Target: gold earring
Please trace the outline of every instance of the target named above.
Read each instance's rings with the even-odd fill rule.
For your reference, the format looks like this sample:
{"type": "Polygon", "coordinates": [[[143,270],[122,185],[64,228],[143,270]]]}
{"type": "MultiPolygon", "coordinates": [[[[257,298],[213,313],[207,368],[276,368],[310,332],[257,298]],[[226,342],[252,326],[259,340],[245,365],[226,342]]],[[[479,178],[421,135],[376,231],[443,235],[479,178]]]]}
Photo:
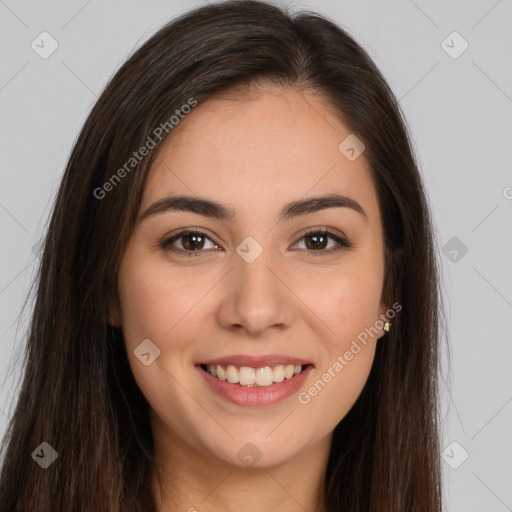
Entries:
{"type": "Polygon", "coordinates": [[[391,326],[391,322],[387,321],[384,325],[383,329],[387,332],[389,332],[391,326]]]}

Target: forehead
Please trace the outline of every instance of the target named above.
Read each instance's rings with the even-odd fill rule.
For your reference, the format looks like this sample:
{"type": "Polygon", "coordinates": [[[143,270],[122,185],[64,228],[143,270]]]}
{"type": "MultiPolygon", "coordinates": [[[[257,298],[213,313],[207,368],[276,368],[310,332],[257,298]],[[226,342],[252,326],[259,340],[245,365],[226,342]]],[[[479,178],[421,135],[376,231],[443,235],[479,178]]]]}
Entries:
{"type": "Polygon", "coordinates": [[[363,154],[351,162],[338,147],[351,133],[323,98],[311,92],[298,92],[291,88],[264,88],[245,94],[223,94],[198,105],[179,122],[162,146],[152,166],[146,184],[142,207],[168,194],[191,194],[210,198],[214,195],[216,200],[240,207],[249,204],[257,207],[260,198],[275,199],[279,204],[309,195],[337,192],[367,203],[369,210],[376,205],[376,194],[368,163],[363,154]]]}

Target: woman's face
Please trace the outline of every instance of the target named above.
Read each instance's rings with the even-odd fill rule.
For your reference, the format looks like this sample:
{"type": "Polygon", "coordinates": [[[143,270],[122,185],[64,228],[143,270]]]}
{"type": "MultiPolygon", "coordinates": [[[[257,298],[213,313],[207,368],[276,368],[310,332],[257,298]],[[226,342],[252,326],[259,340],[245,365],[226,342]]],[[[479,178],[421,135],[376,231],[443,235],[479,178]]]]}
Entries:
{"type": "Polygon", "coordinates": [[[376,191],[364,153],[357,157],[358,148],[345,139],[351,134],[318,96],[289,89],[264,88],[242,97],[224,96],[200,104],[181,120],[161,149],[146,182],[139,218],[121,263],[119,278],[120,311],[116,312],[122,326],[130,364],[137,383],[151,406],[151,418],[155,445],[170,451],[178,444],[192,459],[217,461],[238,466],[270,467],[330,444],[330,434],[356,401],[369,375],[378,338],[383,335],[381,316],[388,307],[381,301],[384,273],[383,233],[376,191]],[[347,198],[345,207],[340,201],[322,202],[324,197],[337,195],[347,198]],[[185,195],[189,200],[170,201],[185,195]],[[216,376],[204,371],[207,364],[216,376]]]}

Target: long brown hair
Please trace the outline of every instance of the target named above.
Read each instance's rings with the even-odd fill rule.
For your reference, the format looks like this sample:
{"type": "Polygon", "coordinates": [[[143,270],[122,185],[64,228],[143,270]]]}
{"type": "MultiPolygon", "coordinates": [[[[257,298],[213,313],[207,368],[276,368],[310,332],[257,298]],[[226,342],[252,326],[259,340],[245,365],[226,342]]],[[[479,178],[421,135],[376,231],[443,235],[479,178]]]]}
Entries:
{"type": "Polygon", "coordinates": [[[437,260],[431,215],[406,126],[397,101],[370,57],[345,30],[315,13],[291,13],[263,2],[234,0],[206,6],[190,12],[164,26],[127,60],[108,84],[87,119],[70,155],[51,215],[35,287],[33,310],[24,354],[22,387],[2,445],[4,457],[0,480],[0,511],[90,512],[156,511],[151,489],[151,476],[155,468],[147,402],[131,373],[121,330],[109,327],[107,320],[112,301],[117,301],[117,271],[134,224],[147,174],[164,137],[155,137],[155,131],[192,99],[199,103],[229,88],[268,83],[309,89],[322,94],[350,129],[364,142],[378,194],[385,234],[385,296],[404,307],[394,320],[392,329],[377,345],[374,363],[364,390],[348,414],[335,428],[324,493],[328,512],[438,512],[442,508],[438,436],[438,369],[441,308],[437,260]],[[58,453],[58,459],[45,470],[35,463],[31,454],[45,441],[58,453]],[[154,144],[143,159],[127,166],[134,153],[151,139],[154,144]]]}

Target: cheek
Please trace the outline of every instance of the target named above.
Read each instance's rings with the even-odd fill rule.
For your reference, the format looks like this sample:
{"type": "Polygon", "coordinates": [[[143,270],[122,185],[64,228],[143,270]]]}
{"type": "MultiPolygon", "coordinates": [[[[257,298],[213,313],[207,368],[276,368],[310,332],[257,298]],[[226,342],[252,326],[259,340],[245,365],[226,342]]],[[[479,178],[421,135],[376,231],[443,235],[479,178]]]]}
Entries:
{"type": "Polygon", "coordinates": [[[176,274],[170,275],[162,265],[147,258],[144,262],[140,261],[136,262],[127,260],[125,265],[121,267],[119,274],[119,291],[121,304],[123,329],[127,346],[133,348],[144,339],[148,338],[163,349],[172,338],[174,347],[178,346],[181,338],[187,338],[183,335],[190,321],[190,317],[193,313],[194,306],[206,291],[208,283],[193,283],[176,274]],[[179,339],[174,336],[175,331],[179,329],[180,333],[179,339]]]}
{"type": "Polygon", "coordinates": [[[367,265],[361,264],[346,267],[347,270],[336,274],[336,278],[322,280],[321,287],[316,290],[321,299],[317,300],[322,312],[321,316],[331,333],[322,338],[323,351],[322,364],[313,387],[306,391],[311,398],[318,397],[317,404],[328,411],[335,423],[346,414],[361,392],[371,370],[379,333],[379,308],[381,299],[382,269],[378,261],[373,261],[367,265]]]}
{"type": "Polygon", "coordinates": [[[309,419],[314,425],[314,430],[327,434],[346,416],[360,395],[367,381],[374,360],[378,331],[375,326],[379,316],[380,290],[376,274],[368,275],[353,274],[342,279],[324,291],[322,303],[324,310],[323,319],[332,331],[331,335],[322,336],[322,355],[320,367],[316,368],[315,377],[298,397],[300,403],[306,407],[309,419]]]}
{"type": "Polygon", "coordinates": [[[353,266],[342,272],[332,274],[321,281],[320,286],[316,288],[318,310],[325,322],[330,328],[331,334],[326,341],[329,346],[329,352],[336,348],[337,352],[353,339],[375,324],[379,317],[383,273],[377,261],[370,265],[353,266]]]}
{"type": "MultiPolygon", "coordinates": [[[[120,280],[125,285],[120,287],[120,293],[123,331],[127,345],[131,346],[138,343],[147,337],[153,341],[161,338],[164,332],[170,328],[164,313],[166,308],[170,316],[174,310],[171,297],[166,292],[165,287],[152,277],[151,273],[145,272],[137,275],[124,274],[120,280]]],[[[172,323],[172,316],[167,319],[172,323]]]]}
{"type": "Polygon", "coordinates": [[[195,385],[195,379],[183,370],[189,370],[195,347],[191,340],[198,339],[204,319],[204,307],[208,308],[208,297],[204,297],[218,280],[218,276],[210,276],[199,274],[195,276],[182,272],[170,272],[167,265],[145,255],[132,254],[124,259],[119,272],[119,291],[122,314],[122,327],[127,353],[134,376],[139,386],[150,402],[158,401],[164,388],[169,386],[168,392],[175,395],[171,388],[177,385],[173,376],[181,380],[190,379],[187,383],[189,387],[195,385]],[[148,345],[158,356],[148,366],[137,356],[145,352],[148,345]],[[145,340],[150,340],[151,344],[140,345],[145,340]]]}
{"type": "MultiPolygon", "coordinates": [[[[122,313],[122,328],[129,362],[137,384],[151,405],[153,409],[162,411],[164,415],[171,403],[182,411],[191,406],[185,402],[188,396],[175,392],[180,387],[177,381],[183,382],[182,372],[185,361],[190,361],[190,333],[197,324],[194,320],[194,306],[205,292],[209,283],[186,290],[184,277],[166,275],[165,270],[156,262],[146,257],[146,262],[126,259],[119,272],[119,291],[122,313]],[[146,365],[137,355],[150,351],[150,364],[146,365]],[[152,344],[142,345],[143,340],[150,340],[152,344]],[[142,351],[139,346],[147,347],[142,351]],[[159,354],[154,359],[152,354],[159,354]]],[[[194,380],[186,381],[186,386],[190,393],[194,393],[194,380]]],[[[177,424],[175,429],[184,428],[177,424]]]]}
{"type": "Polygon", "coordinates": [[[326,366],[321,369],[313,382],[299,396],[299,401],[304,407],[310,422],[315,423],[312,429],[318,433],[329,434],[341,420],[345,417],[359,397],[368,379],[374,358],[375,350],[375,342],[364,345],[359,343],[359,347],[352,346],[354,353],[349,348],[348,352],[352,354],[349,361],[346,356],[347,351],[340,350],[337,356],[326,366]]]}

